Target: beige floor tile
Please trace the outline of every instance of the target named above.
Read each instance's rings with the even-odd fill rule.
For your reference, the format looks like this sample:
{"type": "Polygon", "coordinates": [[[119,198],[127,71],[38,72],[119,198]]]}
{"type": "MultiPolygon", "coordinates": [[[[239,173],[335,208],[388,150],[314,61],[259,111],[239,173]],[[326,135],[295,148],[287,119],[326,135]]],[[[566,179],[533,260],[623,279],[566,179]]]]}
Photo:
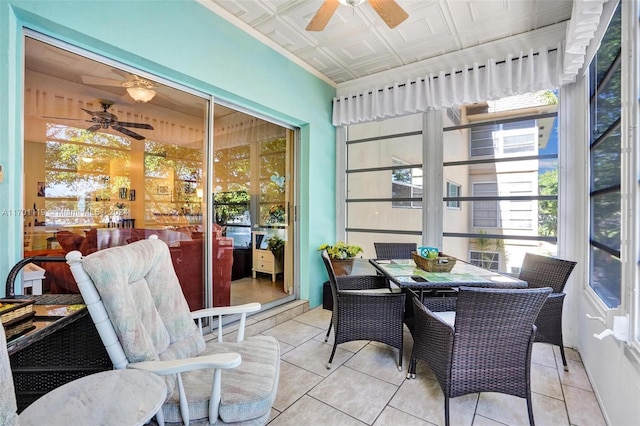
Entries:
{"type": "Polygon", "coordinates": [[[409,414],[396,409],[392,407],[386,407],[372,426],[429,426],[432,424],[409,414]]]}
{"type": "Polygon", "coordinates": [[[279,415],[268,424],[271,426],[362,426],[366,424],[361,422],[334,408],[315,399],[305,395],[288,409],[279,415]]]}
{"type": "Polygon", "coordinates": [[[504,426],[504,424],[482,416],[476,413],[473,420],[473,426],[504,426]]]}
{"type": "Polygon", "coordinates": [[[567,410],[569,414],[569,419],[572,425],[585,426],[604,426],[606,423],[593,392],[576,387],[563,385],[563,389],[565,396],[567,410]]]}
{"type": "MultiPolygon", "coordinates": [[[[417,380],[405,380],[413,343],[410,333],[404,329],[403,372],[396,370],[397,351],[380,342],[358,341],[338,345],[332,368],[327,371],[326,366],[333,344],[333,332],[328,343],[323,343],[331,312],[317,307],[263,333],[273,335],[281,341],[282,365],[278,395],[272,411],[270,425],[314,426],[319,425],[431,426],[444,424],[444,408],[442,392],[431,370],[424,361],[418,362],[417,380]]],[[[564,373],[558,346],[541,343],[535,343],[532,356],[532,395],[535,421],[538,426],[599,426],[606,425],[577,351],[565,348],[570,370],[564,373]]],[[[482,393],[453,398],[450,402],[452,425],[496,426],[518,426],[528,424],[526,401],[520,398],[494,393],[482,393]]]]}
{"type": "Polygon", "coordinates": [[[564,371],[561,361],[558,364],[558,370],[561,383],[563,386],[565,385],[579,388],[588,391],[592,391],[592,388],[582,362],[567,358],[569,371],[564,371]]]}
{"type": "Polygon", "coordinates": [[[327,330],[331,320],[331,316],[332,312],[321,307],[316,307],[297,317],[295,319],[300,322],[322,329],[327,330]]]}
{"type": "Polygon", "coordinates": [[[406,373],[406,368],[408,360],[405,360],[403,364],[405,370],[399,371],[397,367],[398,355],[398,351],[385,345],[382,347],[370,344],[365,346],[362,350],[357,353],[344,364],[346,366],[384,381],[400,386],[405,379],[406,373]]]}
{"type": "Polygon", "coordinates": [[[358,419],[367,424],[372,424],[383,410],[398,389],[396,386],[346,367],[341,366],[307,394],[358,419]]]}
{"type": "Polygon", "coordinates": [[[312,339],[281,356],[282,360],[289,362],[297,366],[324,377],[328,376],[332,373],[345,362],[354,355],[352,352],[346,351],[338,347],[333,360],[331,369],[326,368],[331,352],[332,346],[325,344],[314,339],[312,339]]]}
{"type": "MultiPolygon", "coordinates": [[[[565,356],[567,360],[571,360],[575,361],[582,362],[581,356],[580,355],[577,351],[572,348],[564,347],[565,352],[565,356]]],[[[559,363],[559,365],[562,365],[561,359],[561,355],[560,350],[558,346],[553,346],[554,352],[559,363]]]]}
{"type": "Polygon", "coordinates": [[[557,368],[555,356],[553,346],[549,344],[543,343],[534,343],[532,353],[532,363],[540,364],[555,368],[557,368]]]}
{"type": "Polygon", "coordinates": [[[537,426],[568,426],[569,424],[566,407],[563,401],[558,399],[553,398],[535,393],[532,394],[534,415],[534,419],[537,426]]]}
{"type": "Polygon", "coordinates": [[[528,424],[528,413],[526,399],[510,395],[492,392],[483,392],[480,395],[476,413],[481,416],[506,425],[524,425],[528,424]]]}
{"type": "Polygon", "coordinates": [[[321,381],[323,377],[296,366],[285,361],[281,361],[280,377],[276,399],[273,405],[274,408],[281,412],[285,410],[321,381]]]}
{"type": "MultiPolygon", "coordinates": [[[[389,404],[390,406],[429,422],[440,425],[444,425],[444,397],[441,389],[437,381],[420,376],[415,380],[405,380],[389,404]]],[[[450,419],[452,425],[471,425],[478,398],[478,394],[472,394],[450,399],[450,419]]]]}
{"type": "Polygon", "coordinates": [[[550,367],[539,364],[531,363],[531,390],[536,393],[562,400],[564,398],[557,369],[554,367],[550,367]]]}
{"type": "MultiPolygon", "coordinates": [[[[366,345],[371,342],[363,340],[353,341],[340,344],[337,346],[340,348],[354,353],[359,351],[366,346],[366,345]]],[[[321,333],[314,337],[314,339],[323,342],[325,338],[326,334],[326,329],[321,333]]],[[[326,343],[331,346],[333,345],[334,341],[334,334],[333,329],[330,334],[329,338],[326,343]]]]}
{"type": "Polygon", "coordinates": [[[276,338],[280,341],[295,346],[297,346],[313,338],[322,332],[322,330],[318,328],[310,326],[294,320],[290,320],[265,331],[261,334],[274,336],[276,338]]]}

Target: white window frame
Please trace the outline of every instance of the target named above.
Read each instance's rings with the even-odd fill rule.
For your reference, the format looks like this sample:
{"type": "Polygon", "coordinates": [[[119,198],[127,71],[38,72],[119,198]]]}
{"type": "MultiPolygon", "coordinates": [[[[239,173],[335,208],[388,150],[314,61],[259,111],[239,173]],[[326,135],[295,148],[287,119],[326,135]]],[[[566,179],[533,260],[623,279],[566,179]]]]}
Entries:
{"type": "MultiPolygon", "coordinates": [[[[411,198],[423,197],[423,171],[421,168],[405,167],[411,171],[411,183],[397,181],[393,179],[393,172],[392,175],[392,185],[399,185],[409,187],[410,197],[411,198]]],[[[398,205],[396,201],[392,201],[391,206],[394,208],[405,208],[422,209],[422,202],[411,201],[409,205],[398,205]]],[[[392,166],[399,166],[410,165],[405,161],[401,160],[393,156],[392,161],[392,166]]],[[[393,195],[393,188],[392,193],[393,195]]]]}
{"type": "MultiPolygon", "coordinates": [[[[447,197],[460,197],[461,195],[462,186],[456,183],[447,180],[446,185],[446,191],[447,197]],[[456,188],[456,194],[452,194],[451,188],[456,188]]],[[[461,205],[459,200],[454,201],[446,201],[446,208],[453,210],[461,210],[461,205]]]]}
{"type": "Polygon", "coordinates": [[[487,251],[483,252],[478,250],[469,250],[469,263],[479,267],[495,271],[500,271],[501,254],[499,252],[491,251],[487,251]],[[483,260],[480,258],[476,259],[472,256],[475,254],[481,255],[491,255],[492,259],[483,260]],[[490,262],[492,267],[495,263],[496,267],[492,269],[491,267],[487,268],[480,263],[482,262],[490,262]]]}
{"type": "Polygon", "coordinates": [[[536,154],[538,149],[537,145],[538,135],[538,126],[509,129],[504,129],[504,124],[495,125],[492,132],[493,148],[493,154],[477,154],[477,150],[486,150],[491,148],[489,146],[475,147],[473,142],[481,140],[473,138],[474,133],[470,132],[469,154],[470,158],[485,157],[502,157],[521,156],[529,153],[536,154]],[[511,145],[508,140],[512,138],[526,137],[530,137],[528,141],[515,143],[511,145]],[[516,152],[507,152],[508,150],[516,147],[516,152]],[[523,147],[523,150],[517,150],[517,147],[523,147]]]}
{"type": "MultiPolygon", "coordinates": [[[[492,201],[473,201],[472,210],[472,228],[501,228],[500,208],[498,200],[492,201]],[[486,211],[491,210],[487,208],[479,209],[477,203],[491,203],[491,202],[495,203],[495,209],[496,213],[495,224],[494,226],[482,225],[476,225],[476,212],[479,211],[486,211]]],[[[477,193],[476,187],[480,185],[494,184],[496,186],[496,190],[492,195],[498,196],[499,186],[498,181],[488,181],[484,182],[472,182],[472,196],[482,196],[477,193]]],[[[478,218],[477,220],[491,220],[486,218],[478,218]]]]}

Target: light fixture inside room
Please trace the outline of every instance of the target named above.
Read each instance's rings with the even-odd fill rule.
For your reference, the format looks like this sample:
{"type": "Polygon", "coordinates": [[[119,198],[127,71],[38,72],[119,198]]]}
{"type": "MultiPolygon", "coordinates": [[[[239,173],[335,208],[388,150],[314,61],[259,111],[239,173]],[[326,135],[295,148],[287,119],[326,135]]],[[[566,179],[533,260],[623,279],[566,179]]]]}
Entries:
{"type": "Polygon", "coordinates": [[[341,4],[355,8],[357,6],[364,2],[366,0],[338,0],[341,4]]]}
{"type": "Polygon", "coordinates": [[[137,102],[141,102],[145,103],[153,99],[156,94],[154,90],[141,86],[135,85],[137,86],[128,87],[126,89],[129,95],[137,102]]]}
{"type": "Polygon", "coordinates": [[[91,163],[95,160],[93,158],[89,157],[82,157],[80,158],[82,162],[87,163],[91,163]]]}

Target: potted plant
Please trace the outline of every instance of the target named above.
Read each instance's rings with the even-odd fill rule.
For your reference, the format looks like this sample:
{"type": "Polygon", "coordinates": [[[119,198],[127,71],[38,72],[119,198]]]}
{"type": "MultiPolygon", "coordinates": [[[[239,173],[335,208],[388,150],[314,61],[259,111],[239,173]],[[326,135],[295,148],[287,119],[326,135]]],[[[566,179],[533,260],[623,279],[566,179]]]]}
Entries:
{"type": "Polygon", "coordinates": [[[267,247],[273,254],[275,259],[282,263],[284,256],[284,249],[285,241],[276,235],[273,235],[267,239],[267,247]]]}
{"type": "Polygon", "coordinates": [[[318,250],[326,250],[331,262],[336,275],[350,275],[353,265],[353,261],[356,255],[363,252],[362,247],[356,245],[348,244],[342,241],[340,241],[332,245],[326,244],[321,245],[318,250]]]}

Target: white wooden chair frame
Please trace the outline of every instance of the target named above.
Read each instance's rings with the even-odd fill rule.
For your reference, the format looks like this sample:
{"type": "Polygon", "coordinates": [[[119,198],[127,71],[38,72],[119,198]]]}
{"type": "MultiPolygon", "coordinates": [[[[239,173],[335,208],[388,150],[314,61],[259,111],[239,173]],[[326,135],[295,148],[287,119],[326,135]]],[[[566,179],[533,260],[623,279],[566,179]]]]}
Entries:
{"type": "MultiPolygon", "coordinates": [[[[180,411],[184,424],[188,426],[190,418],[187,399],[182,381],[181,373],[201,369],[214,369],[212,387],[209,406],[209,419],[217,419],[221,396],[221,370],[235,368],[241,364],[241,356],[237,353],[227,353],[211,355],[168,361],[152,361],[129,363],[100,297],[91,279],[87,274],[82,265],[82,255],[78,250],[67,253],[66,258],[88,310],[115,369],[132,368],[146,370],[159,375],[165,375],[176,374],[179,394],[180,411]]],[[[209,318],[212,323],[214,317],[218,317],[218,341],[223,342],[222,317],[226,315],[235,315],[240,314],[240,322],[236,342],[244,341],[244,332],[247,313],[259,311],[262,306],[258,303],[249,303],[242,305],[226,307],[209,308],[191,312],[192,318],[197,320],[200,331],[202,334],[202,318],[209,318]]],[[[161,408],[156,415],[157,422],[160,426],[164,426],[164,416],[161,408]]]]}

